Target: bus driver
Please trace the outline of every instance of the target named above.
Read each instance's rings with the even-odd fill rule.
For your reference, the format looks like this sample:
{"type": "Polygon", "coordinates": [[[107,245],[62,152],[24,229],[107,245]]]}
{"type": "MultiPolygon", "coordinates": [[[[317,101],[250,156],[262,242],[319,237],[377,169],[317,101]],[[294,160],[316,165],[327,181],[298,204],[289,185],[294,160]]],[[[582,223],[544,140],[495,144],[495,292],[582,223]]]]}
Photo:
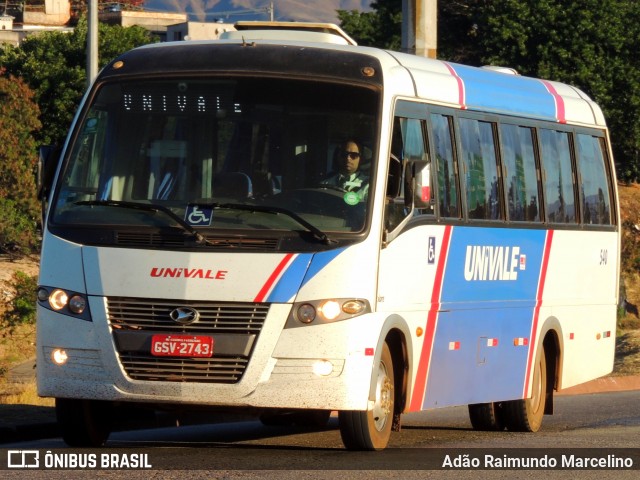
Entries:
{"type": "Polygon", "coordinates": [[[369,186],[369,177],[360,169],[361,153],[361,149],[359,143],[353,139],[349,139],[343,143],[337,154],[336,163],[338,170],[336,174],[331,176],[322,182],[323,185],[328,185],[341,188],[348,192],[357,192],[361,200],[367,197],[369,186]]]}

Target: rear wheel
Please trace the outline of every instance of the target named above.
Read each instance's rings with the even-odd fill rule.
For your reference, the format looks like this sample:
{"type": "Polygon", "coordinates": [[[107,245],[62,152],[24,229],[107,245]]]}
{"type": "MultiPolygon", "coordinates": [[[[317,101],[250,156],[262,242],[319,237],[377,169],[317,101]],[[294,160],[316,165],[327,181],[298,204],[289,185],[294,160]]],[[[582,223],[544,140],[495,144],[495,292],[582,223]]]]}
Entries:
{"type": "Polygon", "coordinates": [[[104,445],[110,434],[111,414],[112,406],[110,402],[86,400],[56,398],[56,417],[62,431],[62,437],[65,443],[72,447],[98,447],[104,445]]]}
{"type": "Polygon", "coordinates": [[[504,415],[506,425],[509,430],[514,431],[535,432],[539,430],[541,426],[544,414],[546,401],[547,377],[545,351],[541,346],[538,358],[535,363],[532,387],[532,398],[503,402],[504,415]]]}
{"type": "Polygon", "coordinates": [[[472,404],[468,406],[469,414],[472,426],[475,430],[486,431],[500,431],[504,430],[505,426],[502,407],[502,403],[494,402],[490,403],[472,404]]]}
{"type": "Polygon", "coordinates": [[[352,450],[381,450],[387,446],[390,436],[392,427],[394,410],[394,377],[392,357],[388,346],[385,342],[380,360],[377,366],[377,372],[374,405],[372,410],[366,411],[339,411],[339,421],[341,437],[346,448],[352,450]]]}

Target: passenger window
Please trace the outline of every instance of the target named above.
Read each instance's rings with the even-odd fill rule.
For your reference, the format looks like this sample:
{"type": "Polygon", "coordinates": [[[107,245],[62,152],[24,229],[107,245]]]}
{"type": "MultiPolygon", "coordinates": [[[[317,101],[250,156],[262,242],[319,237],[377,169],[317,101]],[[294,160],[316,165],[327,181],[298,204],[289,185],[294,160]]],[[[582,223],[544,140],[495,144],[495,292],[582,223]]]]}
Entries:
{"type": "Polygon", "coordinates": [[[545,204],[548,221],[552,223],[576,223],[576,213],[573,175],[570,146],[570,133],[544,129],[540,129],[541,155],[545,178],[544,185],[545,204]]]}
{"type": "Polygon", "coordinates": [[[437,182],[437,192],[436,196],[438,204],[439,213],[441,217],[450,218],[460,218],[458,196],[458,194],[452,134],[452,117],[439,114],[431,114],[432,138],[435,154],[435,175],[437,182]]]}
{"type": "Polygon", "coordinates": [[[460,118],[461,151],[464,168],[465,190],[468,215],[469,219],[496,220],[502,218],[500,204],[496,149],[492,123],[485,122],[472,119],[460,118]]]}
{"type": "Polygon", "coordinates": [[[583,220],[585,224],[610,225],[611,221],[610,191],[607,172],[605,168],[604,139],[584,134],[577,134],[577,157],[580,176],[580,186],[583,205],[583,220]]]}
{"type": "Polygon", "coordinates": [[[502,158],[505,169],[505,184],[507,199],[508,218],[512,221],[524,221],[533,222],[540,221],[539,194],[536,170],[533,129],[526,127],[506,124],[502,124],[500,128],[502,148],[502,158]]]}

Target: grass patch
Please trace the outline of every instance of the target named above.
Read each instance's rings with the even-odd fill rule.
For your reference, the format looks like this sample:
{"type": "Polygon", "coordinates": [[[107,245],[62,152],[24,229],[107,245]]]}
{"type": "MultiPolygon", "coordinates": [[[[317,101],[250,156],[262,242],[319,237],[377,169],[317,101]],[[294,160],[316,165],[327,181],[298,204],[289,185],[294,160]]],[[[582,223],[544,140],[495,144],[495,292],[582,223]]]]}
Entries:
{"type": "Polygon", "coordinates": [[[36,383],[35,380],[23,383],[6,383],[0,384],[0,404],[9,405],[14,405],[18,404],[23,405],[29,405],[53,407],[55,401],[51,398],[43,398],[38,396],[36,383]]]}
{"type": "Polygon", "coordinates": [[[34,324],[22,324],[14,327],[12,331],[4,330],[0,335],[0,383],[10,368],[27,360],[35,357],[36,352],[35,341],[35,330],[36,328],[34,324]]]}

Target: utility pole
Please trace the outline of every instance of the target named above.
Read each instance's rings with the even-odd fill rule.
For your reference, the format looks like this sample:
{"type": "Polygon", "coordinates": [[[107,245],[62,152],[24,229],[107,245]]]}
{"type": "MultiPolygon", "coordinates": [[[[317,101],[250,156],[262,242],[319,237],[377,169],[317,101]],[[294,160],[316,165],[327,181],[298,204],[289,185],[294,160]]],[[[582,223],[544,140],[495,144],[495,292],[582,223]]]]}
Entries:
{"type": "Polygon", "coordinates": [[[402,0],[402,42],[401,51],[408,53],[412,53],[422,57],[436,58],[437,52],[437,0],[402,0]]]}
{"type": "Polygon", "coordinates": [[[98,70],[98,0],[88,0],[88,21],[87,44],[87,87],[89,87],[97,76],[98,70]]]}
{"type": "Polygon", "coordinates": [[[267,7],[268,12],[270,15],[270,21],[273,22],[274,20],[274,6],[273,2],[270,2],[270,4],[268,8],[267,7]]]}

